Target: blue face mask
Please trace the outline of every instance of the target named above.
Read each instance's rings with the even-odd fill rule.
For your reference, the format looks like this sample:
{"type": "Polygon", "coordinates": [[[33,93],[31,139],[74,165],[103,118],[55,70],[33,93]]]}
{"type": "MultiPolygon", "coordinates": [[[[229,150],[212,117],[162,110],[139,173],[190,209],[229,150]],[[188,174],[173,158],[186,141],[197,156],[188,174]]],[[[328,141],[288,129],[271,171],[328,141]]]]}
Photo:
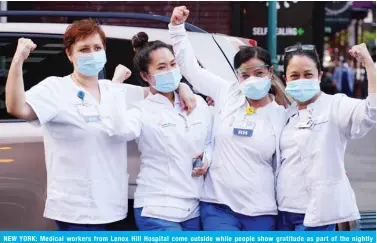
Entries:
{"type": "Polygon", "coordinates": [[[300,79],[293,81],[287,82],[287,86],[285,90],[289,95],[300,102],[305,102],[309,100],[315,96],[320,90],[320,86],[319,81],[318,79],[300,79]]]}
{"type": "Polygon", "coordinates": [[[98,75],[98,74],[104,67],[107,61],[105,52],[106,51],[103,50],[91,53],[81,54],[77,56],[77,68],[80,73],[86,76],[93,76],[98,75]]]}
{"type": "Polygon", "coordinates": [[[254,100],[259,100],[265,97],[268,93],[271,87],[271,83],[269,78],[268,76],[262,77],[254,77],[252,76],[247,79],[240,84],[240,88],[243,94],[248,98],[254,100]]]}
{"type": "Polygon", "coordinates": [[[182,78],[182,76],[179,68],[173,68],[175,69],[165,72],[163,72],[152,75],[155,81],[155,86],[152,86],[158,91],[164,93],[168,93],[173,91],[177,89],[179,85],[182,78]]]}

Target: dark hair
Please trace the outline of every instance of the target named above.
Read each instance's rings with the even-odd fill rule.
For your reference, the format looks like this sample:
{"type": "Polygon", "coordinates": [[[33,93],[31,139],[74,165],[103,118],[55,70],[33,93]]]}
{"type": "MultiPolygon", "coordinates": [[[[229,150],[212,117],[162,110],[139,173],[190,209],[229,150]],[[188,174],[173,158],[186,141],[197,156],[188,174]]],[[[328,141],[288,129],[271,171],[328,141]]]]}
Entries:
{"type": "Polygon", "coordinates": [[[134,47],[137,51],[133,60],[135,69],[140,72],[143,72],[148,73],[148,67],[151,61],[151,57],[150,56],[151,52],[152,52],[161,48],[165,48],[169,49],[172,53],[174,56],[174,53],[171,45],[169,45],[161,41],[154,41],[148,42],[148,36],[147,34],[143,32],[139,32],[138,34],[133,37],[132,41],[133,49],[134,47]],[[142,38],[137,38],[138,36],[142,36],[142,38]]]}
{"type": "Polygon", "coordinates": [[[238,51],[234,58],[234,68],[237,69],[244,63],[248,61],[253,58],[257,58],[259,59],[269,66],[271,66],[271,58],[269,52],[264,49],[260,47],[256,46],[250,47],[252,46],[244,46],[240,48],[240,51],[238,51]]]}
{"type": "Polygon", "coordinates": [[[143,47],[148,41],[148,35],[144,32],[140,32],[138,33],[132,37],[132,45],[135,50],[136,51],[137,51],[143,47]]]}
{"type": "Polygon", "coordinates": [[[285,53],[284,58],[284,74],[286,75],[287,70],[287,66],[288,66],[291,59],[295,56],[304,56],[310,58],[316,65],[318,72],[319,74],[321,71],[321,65],[320,61],[319,56],[316,50],[305,50],[300,47],[302,46],[300,43],[295,45],[296,48],[297,46],[297,50],[291,52],[285,53]]]}

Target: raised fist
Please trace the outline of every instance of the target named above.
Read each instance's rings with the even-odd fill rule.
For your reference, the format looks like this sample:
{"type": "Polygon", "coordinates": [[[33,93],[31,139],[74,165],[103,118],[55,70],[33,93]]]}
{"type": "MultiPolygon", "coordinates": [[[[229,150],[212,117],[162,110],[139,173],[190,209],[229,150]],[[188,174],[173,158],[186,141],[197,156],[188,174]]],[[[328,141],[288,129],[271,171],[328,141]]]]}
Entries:
{"type": "Polygon", "coordinates": [[[34,44],[32,40],[23,38],[18,39],[18,43],[15,55],[13,56],[17,59],[18,59],[23,62],[24,61],[28,58],[30,54],[37,46],[38,45],[34,44]]]}
{"type": "Polygon", "coordinates": [[[117,83],[123,83],[123,81],[128,79],[131,75],[132,74],[131,70],[126,67],[126,66],[119,64],[116,68],[113,77],[112,82],[117,83]]]}
{"type": "Polygon", "coordinates": [[[363,42],[362,44],[356,45],[352,47],[349,51],[350,55],[357,59],[357,60],[365,65],[373,63],[373,60],[365,44],[363,42]]]}
{"type": "Polygon", "coordinates": [[[189,15],[189,11],[185,6],[181,6],[179,7],[175,7],[172,14],[171,19],[171,24],[174,25],[179,25],[185,23],[189,15]]]}

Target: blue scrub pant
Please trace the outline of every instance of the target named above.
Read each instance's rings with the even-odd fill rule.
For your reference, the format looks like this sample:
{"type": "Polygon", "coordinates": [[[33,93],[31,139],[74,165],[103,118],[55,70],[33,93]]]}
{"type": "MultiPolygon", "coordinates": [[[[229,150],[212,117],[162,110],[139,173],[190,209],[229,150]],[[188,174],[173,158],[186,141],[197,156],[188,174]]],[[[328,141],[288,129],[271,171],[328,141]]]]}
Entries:
{"type": "Polygon", "coordinates": [[[69,223],[58,221],[56,221],[56,224],[59,231],[106,231],[107,229],[107,225],[109,224],[79,224],[69,223]]]}
{"type": "Polygon", "coordinates": [[[334,231],[335,229],[335,224],[316,227],[307,227],[303,225],[305,214],[301,214],[286,212],[280,211],[279,210],[277,227],[279,231],[334,231]]]}
{"type": "Polygon", "coordinates": [[[201,229],[200,221],[200,217],[197,217],[186,221],[180,222],[174,222],[161,219],[141,216],[142,210],[144,208],[135,208],[134,211],[136,224],[139,230],[142,231],[200,231],[201,229]]]}
{"type": "Polygon", "coordinates": [[[226,205],[203,202],[201,202],[200,207],[200,211],[203,229],[205,231],[274,231],[276,228],[276,216],[272,215],[252,216],[248,216],[237,213],[233,211],[226,205]]]}

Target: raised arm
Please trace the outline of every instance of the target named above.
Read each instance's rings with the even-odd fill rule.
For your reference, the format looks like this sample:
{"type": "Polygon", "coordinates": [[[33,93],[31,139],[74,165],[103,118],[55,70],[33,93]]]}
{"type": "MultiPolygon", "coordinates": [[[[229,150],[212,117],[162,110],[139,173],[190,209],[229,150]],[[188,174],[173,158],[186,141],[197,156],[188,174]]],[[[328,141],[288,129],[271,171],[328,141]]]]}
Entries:
{"type": "Polygon", "coordinates": [[[365,66],[367,74],[368,84],[368,94],[375,94],[376,92],[376,68],[372,58],[367,49],[366,45],[363,42],[362,44],[354,46],[349,52],[349,53],[365,66]]]}
{"type": "Polygon", "coordinates": [[[109,136],[119,140],[126,141],[130,141],[139,137],[141,133],[142,125],[142,110],[138,101],[136,104],[133,99],[127,96],[127,92],[134,91],[132,87],[126,86],[126,96],[124,91],[118,89],[113,91],[114,103],[119,105],[114,106],[109,109],[109,119],[104,119],[102,121],[106,128],[107,132],[109,136]]]}
{"type": "Polygon", "coordinates": [[[184,24],[189,14],[189,10],[184,6],[180,7],[176,7],[173,12],[171,18],[171,22],[169,25],[169,31],[170,35],[173,45],[174,53],[177,60],[183,76],[190,82],[193,87],[201,93],[207,96],[211,97],[217,102],[219,98],[220,91],[229,87],[230,83],[218,76],[200,67],[196,58],[192,47],[188,40],[187,34],[185,29],[184,24]]]}
{"type": "Polygon", "coordinates": [[[30,105],[26,101],[26,97],[25,93],[22,67],[23,69],[23,64],[30,54],[30,52],[34,50],[37,46],[29,39],[22,38],[18,40],[18,44],[16,52],[12,60],[11,66],[9,72],[6,85],[6,105],[8,113],[18,118],[23,119],[28,121],[37,119],[36,113],[30,105]]]}
{"type": "Polygon", "coordinates": [[[368,97],[364,100],[353,99],[343,96],[339,101],[337,105],[335,115],[342,133],[344,134],[346,139],[350,139],[363,137],[376,123],[376,74],[375,65],[369,53],[365,44],[355,45],[350,51],[350,54],[365,66],[368,80],[368,97]]]}
{"type": "Polygon", "coordinates": [[[142,126],[141,117],[141,110],[138,108],[134,108],[127,110],[123,115],[123,117],[119,118],[114,122],[116,122],[116,126],[114,131],[114,135],[118,137],[118,136],[122,138],[126,141],[130,141],[135,139],[139,137],[141,133],[142,126]]]}

